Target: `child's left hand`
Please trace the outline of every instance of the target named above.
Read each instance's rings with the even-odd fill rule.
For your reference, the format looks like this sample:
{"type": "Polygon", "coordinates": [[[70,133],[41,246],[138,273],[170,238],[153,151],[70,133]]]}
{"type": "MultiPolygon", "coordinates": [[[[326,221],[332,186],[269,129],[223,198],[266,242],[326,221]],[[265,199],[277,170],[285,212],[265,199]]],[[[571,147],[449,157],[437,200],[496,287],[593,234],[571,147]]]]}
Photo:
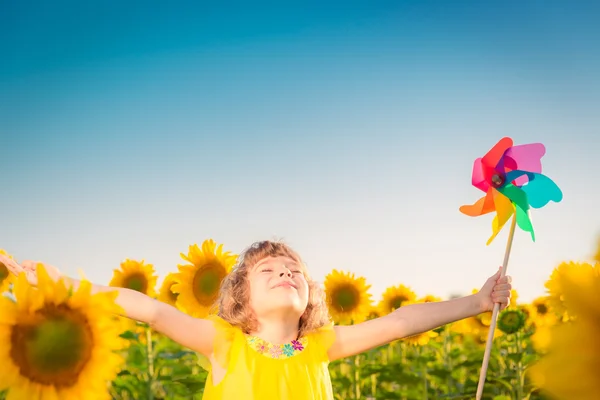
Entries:
{"type": "Polygon", "coordinates": [[[512,287],[511,282],[512,280],[510,276],[501,277],[501,266],[497,273],[488,279],[481,289],[476,295],[478,297],[481,313],[485,312],[492,311],[495,303],[500,303],[500,310],[504,309],[509,305],[512,287]]]}

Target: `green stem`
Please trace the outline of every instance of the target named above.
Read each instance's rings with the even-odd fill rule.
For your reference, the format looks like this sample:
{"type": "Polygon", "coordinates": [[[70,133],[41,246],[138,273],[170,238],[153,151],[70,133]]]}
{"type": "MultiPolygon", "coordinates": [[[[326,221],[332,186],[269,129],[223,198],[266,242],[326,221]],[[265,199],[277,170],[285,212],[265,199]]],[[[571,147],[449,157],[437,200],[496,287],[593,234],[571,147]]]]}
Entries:
{"type": "Polygon", "coordinates": [[[377,378],[375,374],[372,374],[371,377],[371,394],[372,398],[376,398],[377,386],[377,378]]]}
{"type": "Polygon", "coordinates": [[[151,331],[150,327],[146,327],[147,354],[148,378],[147,384],[148,386],[148,400],[153,400],[153,391],[152,391],[154,380],[154,364],[153,347],[151,331]]]}
{"type": "Polygon", "coordinates": [[[360,362],[359,355],[354,356],[354,369],[355,397],[356,399],[360,399],[361,394],[360,381],[360,362]]]}
{"type": "Polygon", "coordinates": [[[452,343],[451,333],[449,325],[446,325],[444,332],[444,359],[446,370],[450,372],[447,379],[447,386],[448,394],[456,393],[455,383],[451,372],[453,369],[453,365],[451,357],[452,347],[453,341],[452,343]]]}
{"type": "MultiPolygon", "coordinates": [[[[407,363],[406,354],[406,342],[403,341],[399,342],[399,343],[401,355],[401,367],[403,371],[405,371],[406,361],[407,363]]],[[[401,392],[402,400],[407,400],[407,387],[405,384],[401,385],[401,392]]]]}
{"type": "Polygon", "coordinates": [[[423,361],[422,371],[424,394],[423,400],[428,400],[428,388],[427,371],[427,367],[426,363],[422,358],[423,354],[422,350],[423,350],[420,344],[417,348],[417,360],[423,361]]]}
{"type": "MultiPolygon", "coordinates": [[[[520,400],[524,399],[523,398],[523,381],[522,376],[523,372],[522,363],[520,359],[519,360],[517,364],[517,377],[518,381],[517,386],[517,398],[520,400]]],[[[521,347],[520,332],[516,332],[516,340],[517,354],[518,354],[522,351],[521,347]]]]}

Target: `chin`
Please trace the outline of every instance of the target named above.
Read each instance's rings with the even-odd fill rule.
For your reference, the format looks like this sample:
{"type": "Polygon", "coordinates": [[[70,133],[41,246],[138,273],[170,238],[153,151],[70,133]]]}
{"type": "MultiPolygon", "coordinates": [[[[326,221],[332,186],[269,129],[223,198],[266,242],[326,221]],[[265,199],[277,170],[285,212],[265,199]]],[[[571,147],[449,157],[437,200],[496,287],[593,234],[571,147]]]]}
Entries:
{"type": "Polygon", "coordinates": [[[292,310],[301,314],[303,313],[307,306],[307,302],[302,300],[296,293],[289,295],[283,295],[271,296],[271,300],[269,302],[272,308],[289,310],[292,311],[292,310]]]}

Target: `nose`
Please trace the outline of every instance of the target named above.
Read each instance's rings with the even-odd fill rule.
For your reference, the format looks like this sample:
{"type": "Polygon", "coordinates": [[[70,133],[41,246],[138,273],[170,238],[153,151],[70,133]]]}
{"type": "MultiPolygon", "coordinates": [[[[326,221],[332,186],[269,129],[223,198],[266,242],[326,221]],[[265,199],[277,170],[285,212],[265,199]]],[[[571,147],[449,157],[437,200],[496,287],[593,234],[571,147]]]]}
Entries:
{"type": "Polygon", "coordinates": [[[292,274],[290,270],[285,266],[283,266],[283,270],[280,273],[280,277],[289,276],[287,277],[292,277],[292,274]]]}

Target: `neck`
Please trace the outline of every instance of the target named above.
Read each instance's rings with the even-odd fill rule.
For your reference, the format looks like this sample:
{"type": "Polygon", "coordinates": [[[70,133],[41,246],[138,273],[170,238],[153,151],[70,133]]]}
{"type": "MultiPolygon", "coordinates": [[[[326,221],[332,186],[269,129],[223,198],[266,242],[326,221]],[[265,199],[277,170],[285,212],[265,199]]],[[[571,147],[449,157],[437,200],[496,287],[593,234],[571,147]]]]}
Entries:
{"type": "Polygon", "coordinates": [[[258,337],[268,342],[276,345],[288,343],[294,340],[298,339],[299,327],[299,320],[297,317],[287,318],[262,318],[258,317],[259,327],[255,332],[251,332],[251,335],[258,337]]]}

